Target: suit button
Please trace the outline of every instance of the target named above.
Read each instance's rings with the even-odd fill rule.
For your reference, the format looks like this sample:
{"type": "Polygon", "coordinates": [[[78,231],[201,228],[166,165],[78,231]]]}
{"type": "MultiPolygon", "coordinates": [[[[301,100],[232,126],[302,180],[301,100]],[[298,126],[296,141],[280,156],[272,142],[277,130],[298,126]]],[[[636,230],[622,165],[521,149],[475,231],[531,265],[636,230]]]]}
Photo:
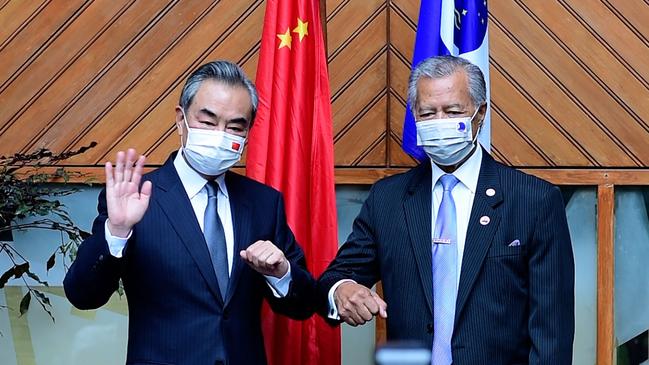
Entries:
{"type": "Polygon", "coordinates": [[[429,323],[426,325],[426,329],[428,334],[432,334],[433,332],[433,324],[431,323],[429,323]]]}
{"type": "Polygon", "coordinates": [[[104,255],[102,254],[100,254],[99,259],[98,257],[99,261],[103,261],[104,259],[104,255]]]}

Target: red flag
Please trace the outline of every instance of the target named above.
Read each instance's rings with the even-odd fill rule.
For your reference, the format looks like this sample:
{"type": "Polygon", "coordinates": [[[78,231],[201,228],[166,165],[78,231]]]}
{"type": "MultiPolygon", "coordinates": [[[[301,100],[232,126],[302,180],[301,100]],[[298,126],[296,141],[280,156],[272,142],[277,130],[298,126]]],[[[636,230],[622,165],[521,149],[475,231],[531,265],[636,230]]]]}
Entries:
{"type": "MultiPolygon", "coordinates": [[[[326,58],[317,0],[267,0],[266,10],[256,80],[260,98],[256,122],[250,133],[246,163],[248,176],[277,189],[284,195],[288,223],[305,253],[309,270],[317,277],[324,271],[337,252],[337,232],[333,160],[332,123],[326,58]]],[[[329,326],[317,315],[306,321],[295,321],[276,315],[265,304],[263,329],[268,360],[270,365],[340,364],[340,330],[329,326]]]]}

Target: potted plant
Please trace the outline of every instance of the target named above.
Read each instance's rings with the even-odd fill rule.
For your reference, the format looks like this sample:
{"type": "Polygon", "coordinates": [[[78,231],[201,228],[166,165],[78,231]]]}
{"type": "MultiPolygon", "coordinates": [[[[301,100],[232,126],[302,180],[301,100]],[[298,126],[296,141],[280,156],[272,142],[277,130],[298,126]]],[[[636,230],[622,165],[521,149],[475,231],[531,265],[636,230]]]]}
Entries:
{"type": "Polygon", "coordinates": [[[83,147],[77,150],[55,154],[47,149],[43,149],[30,153],[19,153],[6,157],[0,157],[0,254],[9,257],[10,267],[0,268],[0,290],[11,280],[19,280],[29,289],[20,302],[19,312],[22,316],[29,309],[31,301],[35,299],[54,321],[49,298],[35,287],[36,284],[48,286],[47,281],[41,279],[30,269],[30,263],[12,242],[11,232],[15,230],[48,230],[61,232],[61,240],[52,246],[52,253],[46,263],[47,272],[57,264],[57,256],[61,258],[61,263],[66,269],[69,261],[74,258],[78,246],[89,233],[79,228],[71,219],[66,208],[57,198],[75,193],[77,189],[67,184],[72,177],[85,179],[88,184],[92,181],[84,174],[77,172],[70,172],[55,164],[82,153],[96,145],[93,141],[89,146],[83,147]],[[54,181],[63,182],[63,184],[48,184],[54,181]]]}

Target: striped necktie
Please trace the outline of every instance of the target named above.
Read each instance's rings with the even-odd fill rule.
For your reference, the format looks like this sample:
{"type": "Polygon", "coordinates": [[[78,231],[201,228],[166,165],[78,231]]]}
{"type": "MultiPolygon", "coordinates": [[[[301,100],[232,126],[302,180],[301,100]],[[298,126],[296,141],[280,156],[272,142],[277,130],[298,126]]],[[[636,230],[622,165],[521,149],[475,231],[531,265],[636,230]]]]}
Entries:
{"type": "Polygon", "coordinates": [[[213,181],[209,181],[205,186],[208,194],[208,203],[205,211],[204,220],[204,234],[210,255],[214,271],[215,272],[222,298],[224,301],[227,291],[229,276],[227,252],[224,230],[220,219],[218,215],[217,206],[217,197],[218,187],[217,183],[213,181]]]}
{"type": "Polygon", "coordinates": [[[433,300],[434,333],[432,349],[432,365],[448,365],[452,364],[451,340],[453,332],[457,291],[457,239],[456,208],[451,192],[459,181],[453,174],[445,174],[440,178],[443,188],[443,196],[437,215],[433,239],[432,254],[433,300]]]}

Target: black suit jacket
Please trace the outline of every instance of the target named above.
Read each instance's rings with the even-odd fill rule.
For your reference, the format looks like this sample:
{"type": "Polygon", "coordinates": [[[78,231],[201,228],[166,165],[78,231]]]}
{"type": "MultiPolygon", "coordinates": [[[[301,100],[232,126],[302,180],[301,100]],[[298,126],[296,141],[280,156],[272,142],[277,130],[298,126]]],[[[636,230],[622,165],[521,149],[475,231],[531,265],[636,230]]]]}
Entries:
{"type": "MultiPolygon", "coordinates": [[[[454,364],[571,364],[574,330],[574,261],[563,202],[559,189],[544,181],[499,164],[484,151],[476,192],[468,226],[456,305],[455,324],[452,345],[454,364]],[[483,226],[479,220],[486,215],[491,221],[483,226]],[[491,197],[485,193],[490,188],[496,192],[491,197]],[[519,239],[520,245],[509,245],[519,239]]],[[[385,299],[388,305],[387,336],[389,340],[417,340],[430,347],[434,333],[433,323],[431,225],[431,167],[428,161],[406,173],[386,178],[375,184],[354,223],[352,233],[318,283],[318,294],[322,311],[326,311],[328,290],[339,280],[349,278],[369,287],[381,280],[385,299]]]]}
{"type": "Polygon", "coordinates": [[[104,233],[104,223],[107,218],[105,191],[99,196],[98,215],[94,222],[92,236],[81,244],[76,258],[65,277],[64,286],[67,297],[74,306],[81,309],[97,308],[106,303],[122,278],[129,308],[129,326],[127,364],[214,364],[223,357],[230,364],[266,364],[259,314],[262,301],[266,297],[275,311],[300,319],[309,317],[313,311],[312,300],[315,282],[306,269],[304,256],[286,222],[283,201],[280,192],[245,177],[228,172],[225,179],[230,199],[234,230],[234,261],[228,291],[225,298],[221,297],[206,244],[188,197],[174,168],[172,155],[163,167],[143,177],[153,183],[152,197],[144,217],[134,228],[121,259],[113,258],[108,249],[104,233]],[[241,260],[238,252],[258,240],[270,240],[284,252],[291,264],[292,282],[288,295],[281,299],[274,298],[262,274],[257,273],[241,260]]]}

